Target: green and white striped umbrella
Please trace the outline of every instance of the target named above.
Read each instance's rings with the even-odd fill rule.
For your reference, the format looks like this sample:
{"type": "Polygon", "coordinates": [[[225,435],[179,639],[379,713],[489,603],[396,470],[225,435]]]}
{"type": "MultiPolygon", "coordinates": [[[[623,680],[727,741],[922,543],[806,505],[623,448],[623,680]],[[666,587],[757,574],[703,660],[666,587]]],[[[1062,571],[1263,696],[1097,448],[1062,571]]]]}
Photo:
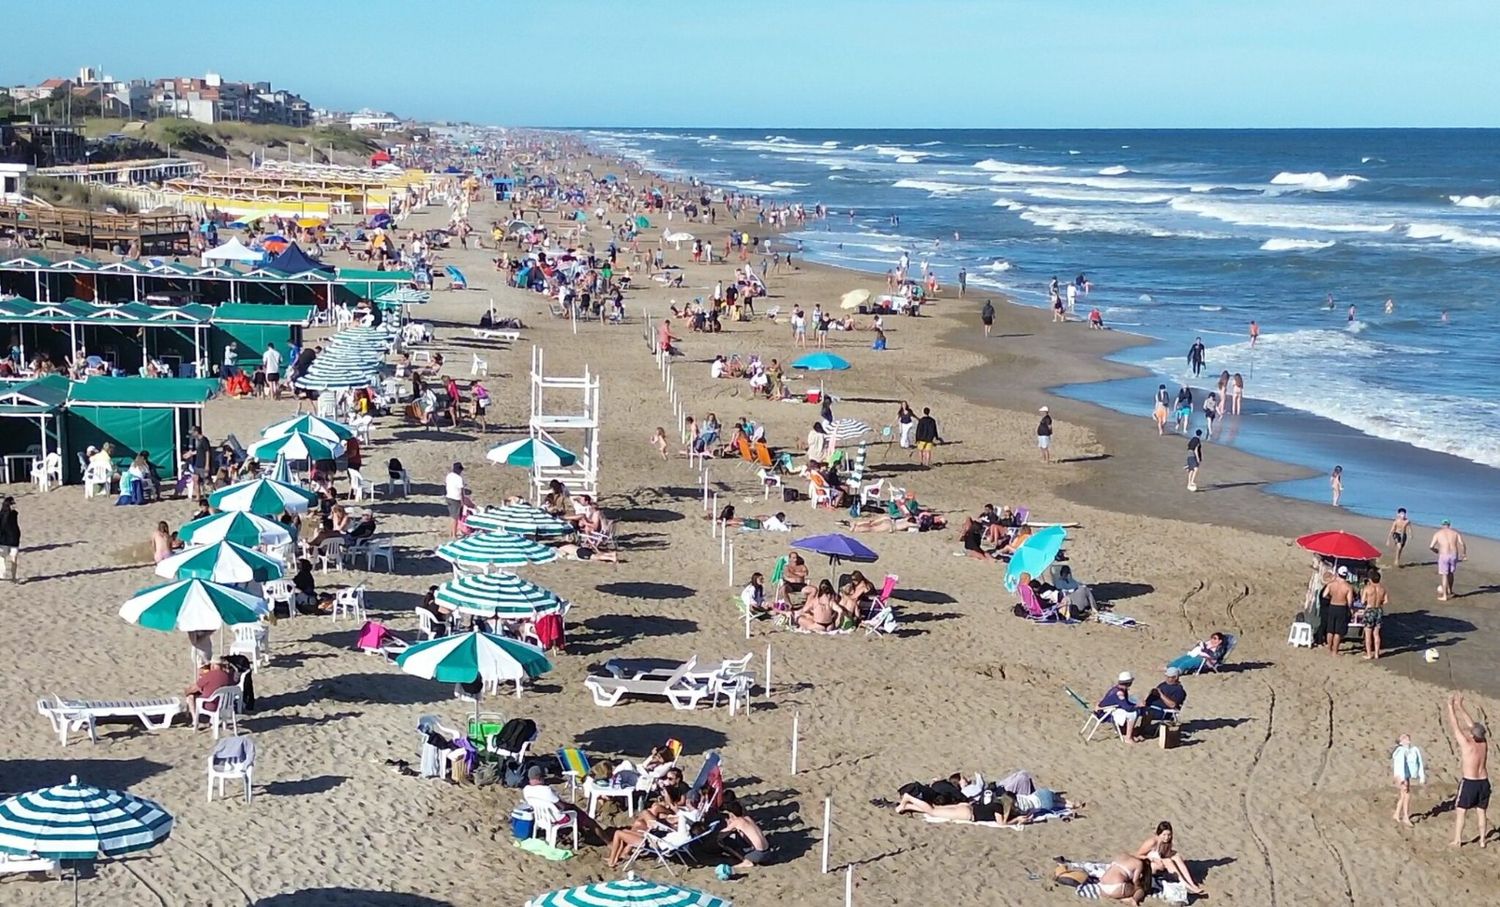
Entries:
{"type": "Polygon", "coordinates": [[[491,566],[507,566],[548,563],[556,559],[556,552],[531,540],[504,532],[481,532],[440,545],[436,551],[437,556],[451,563],[491,566]]]}
{"type": "Polygon", "coordinates": [[[262,437],[268,439],[298,432],[326,441],[338,442],[346,441],[356,436],[355,429],[339,422],[310,414],[304,414],[266,426],[262,433],[262,437]]]}
{"type": "Polygon", "coordinates": [[[256,623],[267,611],[266,603],[258,597],[221,585],[199,579],[187,579],[142,590],[122,605],[119,614],[126,621],[150,629],[167,632],[217,631],[227,625],[256,623]]]}
{"type": "Polygon", "coordinates": [[[249,512],[225,511],[194,520],[182,526],[178,534],[185,543],[200,545],[210,544],[221,541],[227,541],[248,547],[284,544],[290,540],[290,533],[285,525],[249,512]]]}
{"type": "Polygon", "coordinates": [[[71,861],[92,861],[102,857],[117,857],[148,849],[168,837],[174,820],[158,803],[123,792],[101,789],[81,784],[74,775],[68,784],[23,793],[0,802],[0,852],[71,861]]]}
{"type": "Polygon", "coordinates": [[[368,370],[351,369],[346,371],[342,370],[311,370],[307,375],[299,376],[295,382],[296,386],[303,389],[320,391],[356,388],[367,386],[376,372],[374,369],[368,370]]]}
{"type": "Polygon", "coordinates": [[[252,549],[229,542],[219,542],[211,545],[191,547],[158,563],[155,572],[162,577],[184,579],[196,578],[218,583],[234,584],[278,579],[283,576],[284,568],[280,561],[252,549]]]}
{"type": "Polygon", "coordinates": [[[527,468],[555,468],[571,466],[577,462],[577,455],[563,448],[532,437],[499,445],[489,451],[486,455],[487,460],[504,465],[527,468]]]}
{"type": "Polygon", "coordinates": [[[273,461],[279,457],[284,457],[289,461],[301,461],[335,459],[343,452],[343,444],[339,441],[329,441],[301,432],[293,432],[259,441],[249,447],[249,455],[263,461],[273,461]]]}
{"type": "Polygon", "coordinates": [[[516,682],[516,694],[520,696],[522,680],[535,678],[551,670],[552,666],[541,649],[515,639],[475,631],[413,644],[397,657],[397,665],[405,672],[422,678],[451,683],[471,683],[482,680],[488,683],[516,682]]]}
{"type": "Polygon", "coordinates": [[[430,300],[430,292],[407,287],[398,287],[390,290],[377,297],[376,302],[392,305],[423,304],[430,300]]]}
{"type": "Polygon", "coordinates": [[[563,535],[572,530],[571,525],[540,508],[529,504],[517,503],[475,512],[466,518],[466,524],[480,530],[497,530],[537,536],[548,535],[563,535]]]}
{"type": "Polygon", "coordinates": [[[436,600],[466,614],[502,620],[525,620],[560,609],[563,604],[555,593],[512,574],[466,575],[440,585],[435,593],[436,600]]]}
{"type": "Polygon", "coordinates": [[[271,479],[261,478],[233,485],[210,494],[209,502],[212,507],[222,511],[248,512],[267,517],[280,516],[283,512],[304,513],[318,499],[315,493],[288,483],[271,479]]]}
{"type": "Polygon", "coordinates": [[[525,907],[731,907],[731,902],[723,898],[701,891],[656,883],[638,878],[632,871],[625,879],[608,880],[575,888],[559,890],[539,895],[526,903],[525,907]]]}

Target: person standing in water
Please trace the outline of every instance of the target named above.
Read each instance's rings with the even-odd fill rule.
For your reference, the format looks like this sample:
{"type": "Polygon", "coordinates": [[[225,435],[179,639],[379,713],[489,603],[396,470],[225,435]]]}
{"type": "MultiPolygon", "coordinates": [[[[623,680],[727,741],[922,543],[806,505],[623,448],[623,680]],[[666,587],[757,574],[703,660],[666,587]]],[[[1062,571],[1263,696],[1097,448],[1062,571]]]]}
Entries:
{"type": "Polygon", "coordinates": [[[960,297],[964,296],[966,291],[967,273],[966,268],[961,268],[958,272],[957,279],[960,297]]]}
{"type": "Polygon", "coordinates": [[[1239,415],[1241,412],[1244,387],[1244,381],[1243,376],[1239,373],[1235,373],[1232,377],[1232,411],[1234,415],[1239,415]]]}
{"type": "Polygon", "coordinates": [[[1394,313],[1395,305],[1393,298],[1389,298],[1385,302],[1384,309],[1385,315],[1391,315],[1394,313]]]}
{"type": "Polygon", "coordinates": [[[981,319],[983,327],[984,336],[989,337],[991,333],[995,315],[995,309],[991,300],[987,300],[981,310],[981,319]]]}
{"type": "Polygon", "coordinates": [[[1221,415],[1227,415],[1229,411],[1228,405],[1230,398],[1229,388],[1231,379],[1230,373],[1225,369],[1220,375],[1217,382],[1217,391],[1219,399],[1219,407],[1221,415]]]}
{"type": "Polygon", "coordinates": [[[1211,391],[1203,402],[1203,411],[1206,423],[1206,429],[1204,435],[1206,440],[1212,438],[1215,424],[1220,412],[1219,396],[1211,391]]]}
{"type": "Polygon", "coordinates": [[[1466,557],[1466,545],[1461,535],[1452,528],[1449,520],[1443,520],[1440,529],[1434,534],[1429,547],[1437,556],[1437,567],[1440,580],[1438,588],[1438,599],[1443,602],[1454,596],[1454,580],[1458,563],[1466,557]]]}
{"type": "Polygon", "coordinates": [[[1411,522],[1408,517],[1407,508],[1398,508],[1389,531],[1390,544],[1394,552],[1394,562],[1397,569],[1401,567],[1401,557],[1408,540],[1411,522]]]}
{"type": "Polygon", "coordinates": [[[1353,323],[1356,319],[1356,308],[1354,305],[1350,305],[1348,309],[1347,318],[1347,323],[1353,323]]]}
{"type": "Polygon", "coordinates": [[[1169,419],[1169,409],[1171,401],[1171,396],[1164,384],[1159,384],[1155,397],[1153,411],[1153,417],[1158,427],[1159,436],[1164,436],[1164,428],[1169,419]]]}
{"type": "Polygon", "coordinates": [[[1186,385],[1182,385],[1175,398],[1175,420],[1178,429],[1185,435],[1190,425],[1193,403],[1193,397],[1191,389],[1186,385]]]}
{"type": "Polygon", "coordinates": [[[1492,789],[1487,774],[1487,727],[1472,719],[1464,706],[1462,694],[1454,693],[1449,696],[1447,712],[1451,731],[1460,751],[1461,779],[1455,802],[1455,830],[1450,845],[1455,847],[1462,846],[1462,835],[1467,811],[1473,809],[1477,814],[1480,848],[1486,847],[1487,825],[1486,813],[1492,789]]]}
{"type": "Polygon", "coordinates": [[[1257,322],[1252,319],[1249,324],[1249,346],[1252,350],[1254,348],[1258,339],[1260,331],[1257,322]]]}
{"type": "Polygon", "coordinates": [[[1330,476],[1331,504],[1335,507],[1339,507],[1343,488],[1343,474],[1341,465],[1335,465],[1330,476]]]}
{"type": "Polygon", "coordinates": [[[1194,377],[1199,377],[1205,364],[1206,347],[1199,336],[1190,347],[1187,356],[1188,363],[1192,370],[1194,377]]]}

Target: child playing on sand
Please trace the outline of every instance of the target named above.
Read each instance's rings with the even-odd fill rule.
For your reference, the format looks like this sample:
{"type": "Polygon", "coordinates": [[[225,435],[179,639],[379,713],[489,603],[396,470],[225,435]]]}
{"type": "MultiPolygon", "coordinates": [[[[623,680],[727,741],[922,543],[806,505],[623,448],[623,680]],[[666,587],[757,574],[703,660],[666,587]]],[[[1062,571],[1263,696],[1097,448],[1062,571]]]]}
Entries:
{"type": "Polygon", "coordinates": [[[668,444],[665,429],[662,427],[658,427],[649,442],[658,452],[663,460],[667,460],[669,457],[667,450],[668,444]]]}
{"type": "Polygon", "coordinates": [[[1403,733],[1398,739],[1398,745],[1392,753],[1392,771],[1398,794],[1393,820],[1401,824],[1409,826],[1413,824],[1410,818],[1410,785],[1413,780],[1426,785],[1425,767],[1421,750],[1411,743],[1409,735],[1403,733]]]}

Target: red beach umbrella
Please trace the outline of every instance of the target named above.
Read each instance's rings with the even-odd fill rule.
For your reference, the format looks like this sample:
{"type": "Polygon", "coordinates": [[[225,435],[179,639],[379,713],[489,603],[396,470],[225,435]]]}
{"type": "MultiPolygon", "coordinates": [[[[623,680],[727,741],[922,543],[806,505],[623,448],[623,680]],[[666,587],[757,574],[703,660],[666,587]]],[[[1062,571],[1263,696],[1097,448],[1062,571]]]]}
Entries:
{"type": "Polygon", "coordinates": [[[1296,544],[1304,549],[1323,556],[1343,560],[1377,560],[1381,554],[1380,550],[1359,536],[1343,531],[1322,531],[1296,538],[1296,544]]]}

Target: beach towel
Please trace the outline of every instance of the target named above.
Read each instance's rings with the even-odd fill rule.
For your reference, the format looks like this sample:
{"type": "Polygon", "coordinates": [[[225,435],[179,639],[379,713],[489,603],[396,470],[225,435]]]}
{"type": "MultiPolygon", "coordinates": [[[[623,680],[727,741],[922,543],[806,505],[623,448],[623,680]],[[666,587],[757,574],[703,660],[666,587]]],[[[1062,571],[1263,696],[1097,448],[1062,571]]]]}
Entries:
{"type": "Polygon", "coordinates": [[[1145,624],[1126,616],[1111,612],[1105,612],[1095,611],[1095,621],[1117,627],[1129,629],[1138,629],[1143,628],[1145,624]]]}
{"type": "Polygon", "coordinates": [[[565,861],[573,858],[573,852],[565,849],[548,845],[544,839],[532,838],[525,840],[513,842],[513,846],[551,861],[565,861]]]}
{"type": "MultiPolygon", "coordinates": [[[[1068,868],[1081,870],[1088,874],[1090,882],[1077,888],[1076,892],[1078,897],[1090,900],[1102,900],[1098,879],[1107,871],[1110,864],[1106,862],[1067,862],[1062,864],[1068,868]]],[[[1163,898],[1163,890],[1159,880],[1153,879],[1153,887],[1146,897],[1157,899],[1163,898]]]]}
{"type": "MultiPolygon", "coordinates": [[[[954,824],[978,826],[992,828],[1006,828],[1014,830],[1021,830],[1029,826],[1027,824],[1003,825],[997,822],[975,822],[967,820],[948,818],[930,815],[923,815],[923,820],[930,824],[954,824]]],[[[1076,815],[1074,810],[1063,808],[1043,812],[1039,811],[1032,813],[1030,825],[1053,820],[1072,820],[1076,815]]]]}

